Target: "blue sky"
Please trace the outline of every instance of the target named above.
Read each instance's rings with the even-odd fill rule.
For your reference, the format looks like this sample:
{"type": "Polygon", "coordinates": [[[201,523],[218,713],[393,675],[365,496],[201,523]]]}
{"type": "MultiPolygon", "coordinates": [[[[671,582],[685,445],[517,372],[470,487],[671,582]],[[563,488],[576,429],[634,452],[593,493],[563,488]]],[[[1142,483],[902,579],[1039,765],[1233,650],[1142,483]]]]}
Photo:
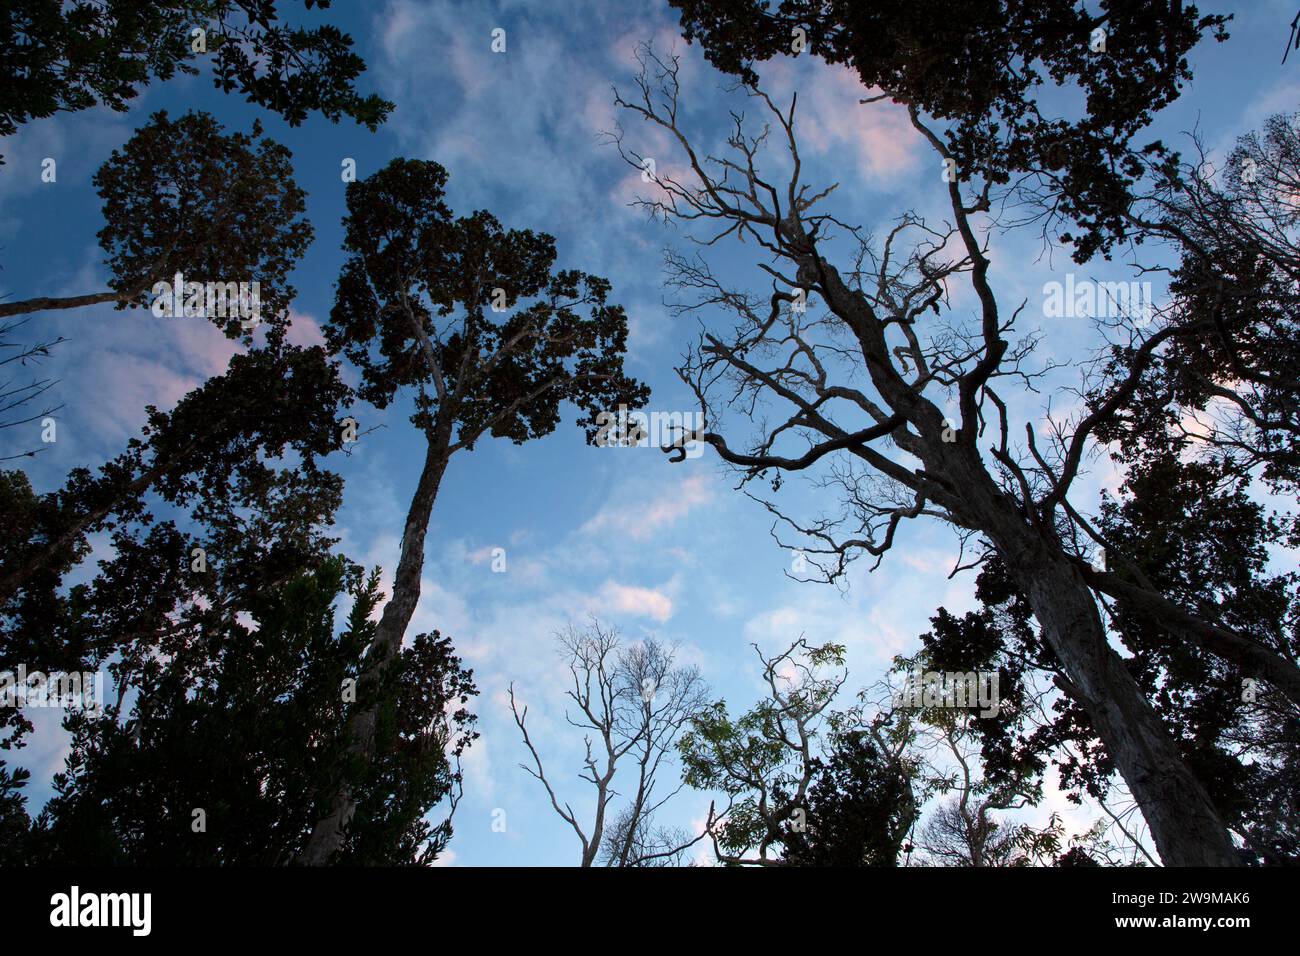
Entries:
{"type": "MultiPolygon", "coordinates": [[[[876,681],[894,654],[913,651],[937,605],[961,612],[972,605],[972,575],[947,578],[956,556],[956,537],[936,523],[912,523],[876,573],[859,563],[844,590],[789,580],[790,556],[772,541],[767,511],[733,490],[734,479],[710,453],[673,466],[655,448],[591,449],[568,423],[553,435],[522,447],[492,441],[455,458],[440,493],[427,542],[423,592],[412,628],[449,634],[478,678],[481,738],[466,761],[466,791],[447,862],[462,865],[573,863],[577,842],[518,764],[526,756],[505,706],[505,687],[516,680],[552,779],[577,809],[590,805],[577,774],[581,742],[563,722],[561,669],[551,632],[595,613],[634,640],[651,635],[674,642],[734,710],[748,706],[760,692],[751,642],[771,651],[801,636],[849,646],[850,689],[876,681]],[[506,548],[508,572],[491,572],[490,548],[506,548]],[[491,827],[497,809],[506,811],[504,833],[491,827]]],[[[342,161],[352,157],[362,178],[399,156],[435,159],[450,170],[449,197],[458,213],[486,207],[508,225],[555,234],[562,265],[607,276],[632,319],[629,370],[654,388],[651,409],[690,412],[691,398],[672,370],[708,315],[674,319],[663,303],[662,249],[683,237],[626,205],[643,184],[598,135],[616,122],[611,85],[628,86],[638,41],[680,53],[687,122],[707,146],[720,141],[729,108],[745,104],[679,35],[667,4],[587,1],[454,3],[399,0],[362,4],[343,1],[329,16],[354,37],[370,68],[361,83],[397,103],[391,120],[376,133],[315,118],[296,129],[213,89],[205,75],[150,87],[124,115],[101,110],[37,121],[0,145],[0,290],[15,298],[99,291],[107,278],[94,234],[102,224],[90,177],[153,110],[208,109],[230,128],[248,129],[255,115],[291,151],[317,237],[296,273],[295,338],[317,342],[341,261],[342,161]],[[58,160],[57,183],[40,182],[44,157],[58,160]],[[506,53],[491,52],[491,31],[506,29],[506,53]]],[[[70,339],[48,361],[63,408],[58,439],[29,471],[40,489],[56,487],[69,468],[105,461],[142,425],[147,403],[166,407],[225,365],[235,347],[204,322],[163,319],[104,306],[40,316],[41,325],[70,339]]],[[[802,143],[812,181],[841,183],[834,206],[839,217],[878,228],[910,207],[935,210],[941,184],[937,157],[924,148],[895,107],[857,105],[866,93],[847,72],[804,57],[771,63],[761,73],[774,93],[800,92],[802,143]]],[[[1170,141],[1196,127],[1219,154],[1273,112],[1296,109],[1300,62],[1279,63],[1294,2],[1259,1],[1207,6],[1237,13],[1227,45],[1204,44],[1192,59],[1196,81],[1162,120],[1158,133],[1170,141]]],[[[390,569],[423,451],[400,405],[382,413],[364,406],[355,413],[369,433],[353,455],[332,465],[348,480],[340,547],[356,561],[390,569]]],[[[1041,318],[1041,283],[1070,267],[1066,255],[1042,260],[1034,236],[1013,234],[994,239],[994,277],[1006,302],[1029,298],[1026,325],[1045,330],[1043,358],[1075,359],[1097,344],[1086,320],[1041,318]]],[[[66,747],[62,733],[42,714],[40,732],[19,758],[41,782],[32,795],[38,806],[66,747]]],[[[664,140],[627,118],[628,144],[664,165],[680,161],[664,140]]],[[[805,518],[831,506],[812,488],[793,480],[781,491],[781,504],[805,518]]],[[[686,792],[675,802],[670,820],[688,826],[704,817],[708,795],[686,792]]],[[[1086,509],[1096,488],[1117,483],[1113,467],[1101,459],[1074,499],[1086,509]]],[[[1022,420],[1041,420],[1044,397],[1027,396],[1012,407],[1022,420]]],[[[1081,272],[1105,280],[1131,278],[1122,265],[1100,265],[1081,272]]],[[[752,272],[752,261],[733,247],[715,265],[752,272]]],[[[1064,804],[1051,788],[1036,820],[1064,804]]]]}

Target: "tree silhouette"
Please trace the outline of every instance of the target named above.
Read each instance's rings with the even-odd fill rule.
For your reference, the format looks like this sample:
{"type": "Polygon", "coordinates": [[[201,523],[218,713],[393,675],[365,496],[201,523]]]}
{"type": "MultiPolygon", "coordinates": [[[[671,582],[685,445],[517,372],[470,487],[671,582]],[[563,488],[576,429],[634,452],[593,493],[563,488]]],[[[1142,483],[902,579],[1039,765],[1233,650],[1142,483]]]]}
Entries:
{"type": "Polygon", "coordinates": [[[338,378],[338,368],[319,347],[282,346],[234,356],[227,371],[184,397],[169,414],[151,408],[143,437],[131,440],[126,451],[99,468],[97,474],[81,467],[73,470],[61,490],[37,496],[21,471],[0,472],[0,513],[8,530],[0,547],[0,607],[4,614],[26,618],[25,601],[47,601],[63,575],[88,552],[87,535],[107,526],[114,519],[139,516],[147,494],[156,491],[169,503],[182,503],[220,493],[234,482],[262,481],[270,473],[260,456],[274,457],[291,450],[303,456],[306,465],[342,446],[344,429],[336,416],[351,394],[338,378]]]}
{"type": "MultiPolygon", "coordinates": [[[[834,186],[818,190],[804,180],[794,125],[795,103],[781,109],[759,90],[750,93],[769,117],[788,160],[784,181],[769,182],[759,160],[769,134],[748,135],[738,114],[725,158],[706,159],[680,127],[677,63],[645,51],[634,96],[616,100],[631,113],[671,135],[687,158],[687,179],[658,178],[658,195],[642,202],[655,215],[717,228],[699,239],[707,247],[727,236],[751,240],[773,260],[760,266],[772,290],[762,294],[714,275],[705,256],[669,255],[670,280],[683,295],[682,311],[721,308],[737,320],[731,333],[705,331],[678,371],[699,402],[706,426],[678,441],[705,441],[748,482],[769,473],[804,472],[825,458],[842,497],[840,514],[802,525],[769,504],[779,521],[807,541],[800,548],[816,570],[835,580],[858,554],[882,558],[894,544],[903,521],[936,516],[967,535],[981,535],[992,544],[1028,600],[1080,703],[1141,804],[1163,858],[1172,864],[1233,865],[1239,862],[1223,820],[1117,654],[1107,645],[1085,558],[1070,530],[1067,497],[1092,427],[1086,418],[1072,436],[1054,433],[1061,457],[1053,464],[1038,446],[1030,423],[1023,455],[1015,448],[1001,381],[1034,381],[1026,362],[1036,346],[1033,335],[1012,340],[1019,308],[1004,312],[990,274],[987,235],[992,226],[975,218],[989,209],[990,179],[970,193],[955,179],[941,186],[951,219],[938,227],[905,213],[878,243],[839,214],[822,211],[834,186]],[[747,404],[761,399],[780,410],[775,424],[765,419],[747,449],[739,450],[720,429],[719,412],[742,397],[747,404]],[[926,328],[926,312],[941,312],[956,280],[967,282],[977,305],[975,329],[926,328]],[[996,429],[987,460],[979,441],[990,424],[996,429]],[[830,234],[847,241],[852,252],[841,260],[830,234]],[[826,307],[820,318],[805,303],[815,295],[826,307]],[[956,407],[951,420],[941,404],[945,398],[956,407]]],[[[908,118],[937,156],[951,159],[945,144],[909,103],[908,118]]],[[[641,165],[622,137],[617,144],[630,164],[641,165]]]]}
{"type": "Polygon", "coordinates": [[[839,734],[827,758],[815,758],[815,775],[808,790],[806,821],[798,830],[787,826],[784,837],[785,862],[798,866],[895,866],[916,814],[912,780],[906,767],[868,731],[858,730],[839,734]]]}
{"type": "MultiPolygon", "coordinates": [[[[5,570],[18,580],[4,611],[0,667],[10,671],[19,663],[51,670],[107,670],[116,695],[98,711],[67,714],[74,749],[52,800],[20,847],[32,859],[111,863],[267,864],[288,862],[301,852],[319,815],[321,798],[345,779],[359,810],[338,860],[359,863],[428,863],[450,838],[450,817],[436,826],[424,818],[436,803],[459,796],[458,757],[474,736],[465,703],[476,690],[443,636],[419,635],[387,661],[381,682],[367,686],[366,706],[376,714],[377,758],[361,764],[351,757],[349,725],[360,676],[371,667],[379,580],[333,554],[328,530],[342,499],[342,481],[318,463],[342,442],[337,407],[349,394],[322,349],[285,346],[235,356],[228,371],[186,396],[168,415],[152,409],[144,436],[96,474],[78,468],[61,491],[35,496],[21,472],[4,472],[5,514],[16,534],[5,539],[5,570]],[[88,555],[90,531],[106,532],[110,555],[85,583],[65,583],[88,555]],[[342,598],[352,603],[346,627],[336,634],[334,605],[342,598]]],[[[9,747],[31,728],[18,709],[5,708],[9,747]]],[[[6,816],[15,816],[16,778],[6,779],[6,816]]]]}
{"type": "MultiPolygon", "coordinates": [[[[369,617],[379,599],[377,570],[367,578],[344,560],[331,558],[279,584],[268,567],[253,568],[252,587],[243,586],[245,554],[214,553],[212,594],[222,596],[219,614],[184,606],[162,644],[166,657],[150,658],[135,644],[115,667],[119,693],[101,714],[72,712],[65,721],[74,736],[66,770],[55,777],[56,795],[39,816],[25,848],[29,863],[44,860],[83,865],[270,865],[287,862],[300,851],[316,818],[315,795],[345,773],[358,796],[359,812],[339,861],[357,864],[426,864],[436,857],[451,836],[450,816],[435,828],[424,817],[437,802],[459,796],[458,757],[475,735],[464,705],[476,689],[439,633],[418,636],[388,670],[381,694],[380,759],[365,767],[346,766],[347,687],[359,676],[375,623],[369,617]],[[353,600],[347,627],[335,634],[333,603],[344,592],[353,600]]],[[[103,602],[127,583],[112,567],[95,582],[94,602],[103,602]]],[[[287,501],[274,494],[265,499],[282,519],[287,501]]],[[[242,529],[253,536],[276,526],[274,521],[242,529]]]]}
{"type": "MultiPolygon", "coordinates": [[[[455,218],[444,200],[447,172],[434,162],[398,159],[368,178],[348,185],[344,248],[348,252],[326,333],[327,343],[362,370],[361,397],[383,409],[403,390],[415,393],[412,422],[426,442],[424,462],[404,525],[392,592],[384,607],[375,638],[375,650],[398,648],[418,602],[428,521],[445,471],[455,453],[472,450],[484,436],[506,438],[519,445],[555,430],[565,403],[584,413],[578,423],[593,442],[600,410],[643,405],[649,390],[623,373],[628,323],[622,307],[607,302],[610,284],[600,277],[555,268],[554,238],[527,230],[507,230],[487,211],[455,218]]],[[[325,863],[340,844],[354,802],[342,787],[329,814],[323,817],[303,861],[325,863]]],[[[353,733],[359,755],[373,752],[374,713],[363,708],[355,715],[353,733]]]]}
{"type": "MultiPolygon", "coordinates": [[[[306,196],[294,180],[288,149],[262,137],[260,123],[255,122],[251,134],[227,133],[208,113],[189,112],[174,122],[160,110],[100,167],[93,181],[102,200],[105,223],[98,236],[111,275],[109,290],[70,297],[43,297],[0,303],[0,317],[113,302],[120,309],[150,306],[155,283],[173,281],[177,272],[196,282],[259,282],[259,318],[273,343],[282,339],[294,291],[287,278],[312,240],[312,228],[303,216],[306,196]]],[[[208,315],[206,289],[193,317],[209,319],[229,337],[250,341],[256,325],[240,314],[235,301],[216,302],[208,315]]]]}
{"type": "MultiPolygon", "coordinates": [[[[309,29],[280,25],[277,0],[122,0],[109,4],[80,2],[66,5],[48,0],[13,0],[0,11],[0,67],[7,78],[0,104],[0,136],[9,136],[31,120],[103,105],[120,112],[153,80],[166,80],[178,73],[197,74],[196,60],[210,60],[214,85],[282,115],[292,126],[301,123],[310,112],[319,112],[335,122],[345,115],[373,129],[386,118],[393,105],[375,96],[360,96],[352,85],[366,65],[351,49],[352,39],[329,24],[309,29]]],[[[305,7],[329,8],[329,0],[306,0],[305,7]]]]}
{"type": "Polygon", "coordinates": [[[528,706],[518,707],[512,682],[509,691],[511,713],[532,761],[520,766],[543,786],[554,811],[577,835],[581,848],[580,866],[591,867],[603,856],[606,865],[624,867],[660,866],[679,859],[701,838],[656,825],[655,816],[682,787],[663,788],[659,774],[685,726],[703,709],[707,689],[695,667],[678,664],[676,649],[653,640],[623,646],[616,628],[604,627],[595,619],[586,628],[569,627],[555,636],[572,680],[564,695],[575,709],[571,717],[566,707],[566,722],[583,732],[585,755],[579,776],[593,787],[595,802],[590,822],[580,820],[570,804],[561,802],[526,725],[528,706]],[[620,791],[625,801],[618,805],[620,791]]]}
{"type": "Polygon", "coordinates": [[[1133,142],[1159,110],[1177,98],[1191,77],[1186,56],[1206,33],[1226,41],[1227,15],[1200,15],[1196,6],[1160,1],[1104,5],[1097,14],[1070,0],[921,0],[881,0],[867,4],[845,0],[669,0],[680,13],[684,37],[700,43],[709,62],[753,87],[757,81],[754,63],[807,51],[830,64],[842,64],[853,70],[867,90],[917,109],[939,125],[945,156],[954,160],[963,180],[976,176],[991,184],[1005,184],[1028,172],[1048,177],[1054,183],[1052,217],[1072,221],[1079,231],[1073,238],[1079,262],[1110,249],[1127,233],[1125,208],[1142,169],[1133,154],[1168,156],[1158,139],[1135,149],[1133,142]],[[1054,113],[1044,92],[1052,83],[1077,87],[1087,105],[1083,111],[1054,113]]]}

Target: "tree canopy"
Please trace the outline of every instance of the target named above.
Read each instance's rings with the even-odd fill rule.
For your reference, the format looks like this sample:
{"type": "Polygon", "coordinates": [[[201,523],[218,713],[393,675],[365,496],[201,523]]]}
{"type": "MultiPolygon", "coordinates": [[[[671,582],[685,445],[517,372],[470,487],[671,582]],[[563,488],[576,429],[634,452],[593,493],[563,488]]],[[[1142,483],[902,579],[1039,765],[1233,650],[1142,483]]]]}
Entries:
{"type": "MultiPolygon", "coordinates": [[[[353,39],[329,24],[307,28],[282,22],[282,12],[293,4],[271,0],[117,0],[111,3],[13,0],[0,11],[0,69],[6,77],[0,102],[0,136],[8,136],[32,120],[102,105],[123,112],[149,83],[179,74],[199,74],[197,63],[208,62],[214,85],[282,115],[293,126],[315,111],[336,122],[344,115],[375,130],[394,106],[376,95],[360,95],[353,86],[366,65],[352,49],[353,39]]],[[[304,9],[328,9],[330,0],[304,0],[304,9]]]]}

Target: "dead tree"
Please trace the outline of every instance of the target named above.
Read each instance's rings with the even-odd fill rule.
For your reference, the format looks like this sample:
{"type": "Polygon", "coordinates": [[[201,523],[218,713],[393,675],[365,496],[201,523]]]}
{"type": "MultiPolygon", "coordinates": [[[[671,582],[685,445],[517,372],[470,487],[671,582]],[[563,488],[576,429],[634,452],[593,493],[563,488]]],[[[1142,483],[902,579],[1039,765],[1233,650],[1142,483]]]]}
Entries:
{"type": "Polygon", "coordinates": [[[1035,804],[1041,796],[1038,782],[1022,777],[995,785],[981,773],[979,747],[969,725],[974,718],[966,711],[937,709],[926,712],[910,725],[917,730],[910,751],[924,770],[928,790],[942,797],[921,830],[918,846],[937,864],[978,867],[1014,865],[1026,858],[1036,841],[1053,835],[1051,831],[1037,831],[1025,824],[1014,824],[999,816],[1035,804]]]}
{"type": "MultiPolygon", "coordinates": [[[[633,97],[616,96],[620,107],[667,132],[685,156],[690,181],[659,175],[657,196],[642,201],[652,213],[670,220],[716,227],[699,241],[707,247],[732,237],[755,245],[769,260],[757,264],[771,282],[763,295],[719,281],[704,257],[669,256],[672,283],[694,299],[683,308],[726,312],[735,324],[725,332],[712,320],[678,372],[696,395],[706,426],[679,439],[672,451],[681,458],[686,440],[703,440],[748,480],[804,471],[825,460],[844,492],[840,519],[806,525],[781,517],[808,541],[804,550],[829,579],[841,576],[849,559],[866,553],[879,559],[891,548],[903,520],[930,515],[985,541],[999,554],[1042,625],[1043,637],[1063,664],[1062,688],[1083,706],[1145,815],[1161,857],[1170,865],[1237,865],[1239,861],[1223,819],[1108,640],[1085,566],[1066,528],[1067,497],[1085,449],[1074,444],[1055,467],[1033,446],[1033,423],[1026,423],[1027,450],[1016,445],[1002,384],[1026,381],[1033,339],[1013,336],[1022,303],[1007,314],[990,279],[988,222],[992,184],[945,182],[945,222],[904,214],[880,243],[821,207],[833,190],[805,184],[795,133],[795,100],[784,110],[757,88],[751,94],[772,123],[752,137],[738,114],[721,157],[699,152],[679,122],[677,63],[646,51],[633,97]],[[967,283],[976,303],[974,326],[928,320],[926,312],[953,319],[949,296],[957,282],[967,283]],[[722,430],[722,412],[737,407],[765,424],[745,448],[722,430]],[[759,156],[774,131],[787,155],[780,178],[759,167],[759,156]],[[806,305],[815,295],[826,307],[820,318],[806,305]]],[[[941,138],[910,108],[911,122],[943,161],[951,158],[941,138]]],[[[639,170],[644,166],[621,133],[614,136],[624,157],[639,170]]]]}
{"type": "Polygon", "coordinates": [[[654,866],[677,860],[702,838],[654,826],[655,815],[685,786],[659,787],[659,774],[685,725],[705,707],[707,688],[695,667],[678,665],[676,649],[652,640],[624,647],[615,627],[603,627],[594,618],[584,630],[570,627],[556,635],[572,680],[566,694],[577,714],[565,713],[566,722],[582,731],[585,753],[579,777],[592,786],[595,799],[590,822],[581,821],[569,802],[561,804],[527,726],[528,706],[518,707],[513,684],[509,688],[511,711],[533,763],[519,765],[542,784],[556,813],[573,829],[581,844],[581,867],[594,866],[603,855],[607,865],[627,867],[654,866]],[[613,784],[620,768],[628,788],[621,794],[613,784]],[[615,811],[619,796],[625,798],[615,811]]]}
{"type": "MultiPolygon", "coordinates": [[[[0,381],[0,430],[21,426],[44,418],[61,409],[63,405],[45,405],[41,411],[34,412],[24,407],[57,384],[55,379],[33,375],[18,379],[17,368],[29,369],[48,357],[50,349],[66,341],[61,335],[31,344],[15,341],[14,332],[31,321],[30,316],[21,319],[0,321],[0,375],[4,376],[0,381]]],[[[22,457],[34,457],[40,449],[8,454],[0,453],[0,462],[22,457]]]]}

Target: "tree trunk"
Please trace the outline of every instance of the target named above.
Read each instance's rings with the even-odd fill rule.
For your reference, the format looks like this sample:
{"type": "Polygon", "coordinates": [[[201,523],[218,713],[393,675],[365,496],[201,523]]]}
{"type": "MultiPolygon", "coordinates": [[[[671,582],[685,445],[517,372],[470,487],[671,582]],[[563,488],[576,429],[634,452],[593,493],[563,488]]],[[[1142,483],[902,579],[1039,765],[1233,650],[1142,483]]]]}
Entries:
{"type": "Polygon", "coordinates": [[[1200,781],[1193,775],[1151,705],[1106,638],[1094,596],[1076,568],[1050,548],[1021,523],[1018,543],[992,535],[1005,563],[1033,609],[1044,638],[1059,659],[1080,705],[1084,708],[1143,813],[1163,862],[1175,866],[1241,866],[1224,822],[1200,781]]]}
{"type": "MultiPolygon", "coordinates": [[[[425,540],[432,508],[448,463],[451,425],[438,422],[429,438],[425,461],[407,516],[391,595],[386,603],[366,656],[367,666],[359,682],[358,692],[374,694],[385,666],[400,652],[403,639],[420,597],[425,540]]],[[[345,829],[356,811],[356,799],[349,784],[343,780],[333,794],[330,812],[317,822],[297,862],[306,865],[326,865],[342,844],[345,829]]],[[[358,756],[368,764],[374,754],[378,701],[362,699],[361,706],[348,720],[349,756],[358,756]]]]}
{"type": "MultiPolygon", "coordinates": [[[[892,410],[911,416],[918,434],[905,439],[906,431],[895,436],[901,447],[923,459],[923,474],[941,489],[945,504],[965,527],[979,530],[992,542],[1034,611],[1045,640],[1058,657],[1077,698],[1142,809],[1159,852],[1167,865],[1240,866],[1227,828],[1202,784],[1194,777],[1145,696],[1108,643],[1092,591],[1053,536],[1049,521],[1040,529],[995,482],[973,441],[942,442],[943,418],[939,410],[893,372],[883,326],[861,296],[850,291],[834,270],[810,254],[801,260],[797,277],[803,284],[821,286],[829,306],[855,333],[872,381],[892,410]]],[[[993,342],[977,370],[990,375],[1006,346],[997,336],[997,310],[990,289],[976,285],[984,302],[986,340],[993,342]]],[[[967,226],[961,226],[969,249],[977,248],[967,226]]],[[[975,269],[981,280],[986,264],[976,255],[975,269]]]]}

